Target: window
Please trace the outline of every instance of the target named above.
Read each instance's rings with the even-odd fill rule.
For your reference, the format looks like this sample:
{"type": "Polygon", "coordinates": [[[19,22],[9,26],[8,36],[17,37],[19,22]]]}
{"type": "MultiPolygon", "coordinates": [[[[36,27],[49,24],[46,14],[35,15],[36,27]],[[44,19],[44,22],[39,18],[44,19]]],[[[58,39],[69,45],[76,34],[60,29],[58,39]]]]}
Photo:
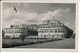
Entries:
{"type": "Polygon", "coordinates": [[[18,30],[18,33],[21,33],[21,30],[18,30]]]}
{"type": "Polygon", "coordinates": [[[17,33],[16,29],[14,32],[17,33]]]}
{"type": "Polygon", "coordinates": [[[47,29],[45,29],[45,34],[47,31],[47,29]]]}
{"type": "Polygon", "coordinates": [[[63,31],[64,33],[64,30],[63,31]]]}
{"type": "Polygon", "coordinates": [[[22,32],[20,31],[19,29],[18,33],[22,32]]]}
{"type": "Polygon", "coordinates": [[[44,37],[46,37],[45,35],[44,37]]]}
{"type": "Polygon", "coordinates": [[[54,32],[54,29],[52,29],[52,32],[54,32]]]}
{"type": "Polygon", "coordinates": [[[64,33],[64,30],[63,31],[64,33]]]}
{"type": "Polygon", "coordinates": [[[46,30],[43,30],[43,34],[45,31],[46,30]]]}
{"type": "Polygon", "coordinates": [[[51,24],[53,24],[52,22],[51,24]]]}
{"type": "Polygon", "coordinates": [[[52,29],[50,29],[50,32],[52,32],[52,29]]]}
{"type": "Polygon", "coordinates": [[[7,33],[7,30],[4,31],[7,33]]]}
{"type": "Polygon", "coordinates": [[[60,32],[60,29],[58,29],[58,32],[60,32]]]}
{"type": "Polygon", "coordinates": [[[11,25],[10,28],[13,28],[15,26],[11,25]]]}
{"type": "Polygon", "coordinates": [[[33,26],[32,29],[33,31],[33,26]]]}
{"type": "Polygon", "coordinates": [[[54,29],[51,30],[54,32],[54,29]]]}
{"type": "Polygon", "coordinates": [[[63,29],[61,29],[61,32],[63,32],[63,29]]]}
{"type": "Polygon", "coordinates": [[[43,34],[43,29],[42,32],[43,34]]]}
{"type": "Polygon", "coordinates": [[[40,29],[38,32],[41,33],[40,29]]]}
{"type": "Polygon", "coordinates": [[[10,33],[10,30],[8,30],[8,33],[10,33]]]}
{"type": "Polygon", "coordinates": [[[41,33],[41,29],[39,32],[41,33]]]}
{"type": "Polygon", "coordinates": [[[19,27],[19,25],[16,26],[19,27]]]}
{"type": "Polygon", "coordinates": [[[12,31],[14,30],[10,30],[10,33],[14,32],[12,31]]]}
{"type": "Polygon", "coordinates": [[[57,29],[55,29],[55,33],[57,33],[57,29]]]}

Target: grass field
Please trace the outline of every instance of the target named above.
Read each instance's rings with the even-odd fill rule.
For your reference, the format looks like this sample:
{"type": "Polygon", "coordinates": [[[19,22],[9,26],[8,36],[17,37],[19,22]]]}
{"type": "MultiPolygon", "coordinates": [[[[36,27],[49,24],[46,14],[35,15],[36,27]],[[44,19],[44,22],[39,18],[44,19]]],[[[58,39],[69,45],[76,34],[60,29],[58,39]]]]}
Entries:
{"type": "MultiPolygon", "coordinates": [[[[2,42],[2,47],[5,48],[14,47],[18,46],[29,45],[41,43],[47,42],[54,41],[54,39],[25,39],[23,44],[21,40],[22,39],[3,39],[2,42]]],[[[57,39],[56,38],[56,40],[57,40],[57,39]]]]}
{"type": "MultiPolygon", "coordinates": [[[[22,42],[21,39],[3,39],[2,42],[5,43],[11,43],[15,42],[20,43],[22,42]]],[[[40,41],[49,40],[47,39],[24,39],[24,42],[28,42],[28,41],[32,42],[33,40],[33,42],[40,41]]]]}
{"type": "Polygon", "coordinates": [[[75,39],[73,38],[67,38],[62,40],[52,39],[25,39],[23,44],[21,40],[22,39],[3,39],[2,42],[2,47],[5,48],[12,48],[10,47],[17,48],[61,48],[70,49],[74,49],[75,47],[75,39]],[[40,43],[41,43],[41,44],[40,45],[40,43]]]}
{"type": "MultiPolygon", "coordinates": [[[[52,48],[55,48],[55,49],[75,49],[75,44],[77,44],[75,43],[75,39],[74,38],[65,38],[64,40],[61,40],[59,41],[59,40],[58,41],[46,42],[46,43],[41,43],[41,44],[34,44],[34,45],[25,45],[25,46],[18,46],[18,47],[15,47],[15,48],[45,48],[46,49],[46,48],[51,48],[52,49],[52,48]]],[[[13,48],[14,48],[14,47],[13,48]]]]}

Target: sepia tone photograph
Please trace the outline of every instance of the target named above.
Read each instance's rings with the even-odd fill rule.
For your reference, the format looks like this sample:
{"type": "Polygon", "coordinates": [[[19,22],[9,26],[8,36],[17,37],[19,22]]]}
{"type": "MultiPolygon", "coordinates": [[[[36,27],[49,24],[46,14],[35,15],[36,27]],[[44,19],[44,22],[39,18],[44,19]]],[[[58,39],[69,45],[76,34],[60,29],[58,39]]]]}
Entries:
{"type": "Polygon", "coordinates": [[[21,2],[23,3],[19,2],[18,3],[16,2],[3,2],[2,5],[2,48],[31,48],[35,49],[33,48],[42,49],[40,48],[47,49],[45,48],[50,49],[75,49],[75,41],[76,37],[75,39],[76,36],[75,33],[76,35],[75,30],[76,28],[75,27],[76,23],[75,25],[76,19],[76,4],[74,3],[27,3],[23,2],[25,3],[21,2]]]}

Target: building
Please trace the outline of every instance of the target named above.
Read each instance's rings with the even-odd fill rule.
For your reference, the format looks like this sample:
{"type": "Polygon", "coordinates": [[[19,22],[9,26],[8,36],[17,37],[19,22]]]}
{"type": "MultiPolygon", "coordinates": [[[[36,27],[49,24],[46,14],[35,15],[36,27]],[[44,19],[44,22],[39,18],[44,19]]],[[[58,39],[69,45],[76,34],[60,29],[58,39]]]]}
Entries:
{"type": "Polygon", "coordinates": [[[19,37],[24,36],[26,38],[52,38],[56,39],[56,38],[60,39],[69,38],[73,35],[73,30],[72,30],[59,21],[57,20],[47,20],[45,24],[41,24],[37,25],[36,24],[32,24],[26,25],[28,24],[15,25],[11,25],[10,28],[5,28],[3,29],[4,35],[3,33],[4,37],[5,39],[6,37],[9,38],[21,38],[19,37]]]}
{"type": "Polygon", "coordinates": [[[34,36],[38,35],[37,29],[37,25],[28,25],[23,24],[19,25],[11,25],[10,28],[5,28],[3,29],[4,33],[4,38],[20,38],[22,36],[28,37],[29,36],[34,36]]]}
{"type": "Polygon", "coordinates": [[[69,38],[73,33],[74,32],[59,21],[57,20],[49,20],[48,19],[47,24],[40,24],[38,30],[38,37],[41,38],[55,38],[53,39],[57,38],[60,39],[69,38]]]}
{"type": "Polygon", "coordinates": [[[30,24],[32,25],[28,25],[28,34],[29,36],[25,38],[38,38],[38,25],[34,24],[30,24]]]}
{"type": "Polygon", "coordinates": [[[28,36],[27,31],[28,33],[28,29],[22,28],[18,28],[14,27],[12,28],[6,28],[2,29],[4,30],[4,38],[20,38],[20,36],[25,35],[23,36],[28,36]]]}

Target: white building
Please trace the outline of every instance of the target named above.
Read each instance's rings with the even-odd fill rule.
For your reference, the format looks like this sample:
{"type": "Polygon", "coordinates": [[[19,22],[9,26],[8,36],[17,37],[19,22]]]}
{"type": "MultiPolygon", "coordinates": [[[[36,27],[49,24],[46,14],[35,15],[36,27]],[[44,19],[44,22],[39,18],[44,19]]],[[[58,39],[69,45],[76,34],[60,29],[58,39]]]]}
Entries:
{"type": "Polygon", "coordinates": [[[11,25],[10,28],[4,28],[3,30],[4,34],[3,34],[5,39],[5,37],[14,38],[18,38],[22,36],[25,36],[27,38],[55,38],[53,39],[57,38],[60,39],[67,38],[71,37],[73,33],[73,29],[72,31],[71,29],[67,27],[59,21],[57,20],[49,20],[45,23],[47,24],[41,24],[37,25],[33,24],[29,25],[24,24],[18,25],[11,25]]]}
{"type": "Polygon", "coordinates": [[[67,27],[63,25],[65,24],[63,24],[57,20],[49,20],[48,19],[47,24],[40,24],[38,30],[38,37],[41,38],[54,38],[55,39],[56,38],[61,39],[65,38],[65,36],[69,35],[67,34],[68,30],[67,32],[67,27]]]}
{"type": "Polygon", "coordinates": [[[27,32],[29,31],[27,29],[19,28],[5,28],[4,31],[4,38],[19,38],[22,34],[24,36],[28,36],[27,32]]]}
{"type": "Polygon", "coordinates": [[[11,25],[10,28],[5,28],[3,29],[4,33],[4,38],[7,38],[5,37],[10,38],[20,38],[22,36],[29,37],[30,36],[34,36],[38,35],[37,28],[38,28],[37,25],[30,25],[23,24],[19,25],[11,25]]]}

